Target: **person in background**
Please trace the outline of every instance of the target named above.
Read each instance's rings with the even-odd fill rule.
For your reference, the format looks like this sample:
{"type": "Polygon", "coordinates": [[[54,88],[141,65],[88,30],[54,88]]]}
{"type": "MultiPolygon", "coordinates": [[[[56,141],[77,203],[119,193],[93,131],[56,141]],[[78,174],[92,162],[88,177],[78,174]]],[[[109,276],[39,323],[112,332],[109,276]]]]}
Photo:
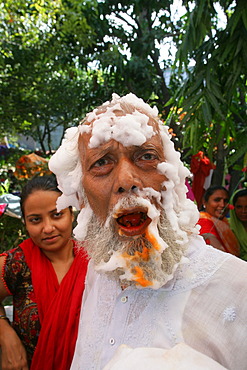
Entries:
{"type": "Polygon", "coordinates": [[[64,191],[58,202],[59,209],[69,204],[80,209],[74,234],[78,240],[84,241],[83,246],[90,257],[82,302],[78,336],[71,370],[129,369],[134,367],[140,369],[156,369],[157,354],[161,362],[158,369],[200,369],[202,356],[205,370],[225,367],[229,370],[246,370],[247,358],[246,344],[247,328],[245,324],[247,320],[247,263],[232,255],[207,246],[196,225],[199,215],[196,204],[185,196],[188,190],[184,180],[190,176],[189,170],[182,163],[169,134],[168,128],[159,118],[159,111],[131,93],[123,97],[113,94],[112,99],[89,113],[79,125],[68,129],[61,145],[49,162],[50,170],[57,175],[60,190],[64,191]],[[122,368],[109,363],[119,354],[122,368]],[[126,346],[128,352],[133,353],[131,362],[124,366],[126,355],[126,346]],[[166,365],[171,362],[176,365],[170,368],[166,365]],[[134,362],[138,356],[140,363],[134,362]],[[172,361],[166,361],[168,355],[172,361]],[[196,352],[198,356],[190,355],[196,352]],[[124,350],[119,353],[118,348],[124,350]]]}
{"type": "Polygon", "coordinates": [[[57,212],[56,202],[62,191],[58,189],[55,176],[40,176],[32,179],[26,184],[21,193],[21,208],[26,229],[29,237],[17,247],[5,252],[0,255],[0,270],[1,274],[0,287],[0,296],[1,302],[8,296],[13,295],[13,321],[12,326],[6,316],[3,305],[0,309],[0,338],[2,370],[9,369],[13,370],[22,369],[69,370],[73,355],[77,334],[80,309],[87,263],[86,257],[82,250],[77,248],[77,244],[72,238],[72,225],[74,218],[71,206],[57,212]]]}
{"type": "Polygon", "coordinates": [[[205,210],[200,212],[200,217],[197,224],[201,226],[200,233],[204,238],[207,244],[209,244],[216,248],[234,255],[239,257],[239,245],[237,239],[234,234],[231,230],[227,218],[225,217],[229,209],[228,210],[229,198],[229,194],[227,190],[222,186],[213,186],[208,188],[204,195],[203,200],[203,206],[205,210]]]}
{"type": "Polygon", "coordinates": [[[230,203],[233,205],[234,209],[230,209],[230,225],[231,229],[234,233],[237,238],[240,245],[240,257],[246,261],[247,261],[247,188],[243,189],[240,189],[233,193],[230,203]]]}

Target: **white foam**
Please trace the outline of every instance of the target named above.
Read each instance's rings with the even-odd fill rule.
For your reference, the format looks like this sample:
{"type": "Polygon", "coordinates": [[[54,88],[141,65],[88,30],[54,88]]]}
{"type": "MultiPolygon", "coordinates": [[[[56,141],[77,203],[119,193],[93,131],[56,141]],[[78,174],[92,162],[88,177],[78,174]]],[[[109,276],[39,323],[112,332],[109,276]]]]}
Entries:
{"type": "MultiPolygon", "coordinates": [[[[59,201],[60,207],[70,204],[80,208],[83,195],[82,182],[82,172],[78,147],[78,139],[80,134],[87,133],[91,133],[90,147],[94,148],[112,139],[116,140],[125,146],[136,145],[141,145],[156,133],[154,127],[148,124],[150,117],[158,123],[163,145],[165,161],[157,166],[157,170],[166,176],[167,180],[163,184],[166,189],[157,195],[154,189],[149,190],[148,198],[155,196],[166,211],[169,220],[174,230],[178,235],[179,243],[188,243],[188,233],[194,233],[198,234],[198,230],[195,226],[199,216],[199,213],[195,204],[186,197],[187,189],[185,182],[186,177],[190,176],[190,172],[183,164],[180,159],[180,153],[175,150],[167,127],[159,120],[157,107],[152,108],[141,99],[137,98],[134,94],[129,94],[123,97],[113,94],[111,102],[104,103],[103,108],[99,112],[97,108],[86,116],[86,123],[76,127],[67,130],[61,146],[49,161],[50,170],[56,174],[58,181],[59,187],[64,194],[59,201]],[[119,115],[123,111],[121,107],[122,103],[126,103],[134,105],[134,110],[132,114],[119,115]]],[[[88,216],[88,209],[79,216],[78,225],[76,229],[76,236],[81,239],[86,233],[78,231],[83,230],[87,229],[88,216]]],[[[155,220],[156,216],[153,211],[149,206],[149,217],[155,220]]]]}

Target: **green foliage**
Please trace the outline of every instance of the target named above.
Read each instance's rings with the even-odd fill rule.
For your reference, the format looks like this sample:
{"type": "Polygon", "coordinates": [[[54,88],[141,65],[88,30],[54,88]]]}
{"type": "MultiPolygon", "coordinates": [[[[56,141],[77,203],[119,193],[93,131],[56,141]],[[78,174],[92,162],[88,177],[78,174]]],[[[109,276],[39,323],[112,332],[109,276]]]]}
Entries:
{"type": "MultiPolygon", "coordinates": [[[[131,92],[135,93],[151,103],[157,105],[161,111],[164,110],[164,104],[170,99],[170,93],[165,81],[162,68],[160,64],[160,46],[167,37],[171,37],[176,31],[175,26],[170,17],[170,7],[173,1],[144,1],[134,0],[124,1],[106,0],[99,2],[100,27],[96,28],[98,40],[96,47],[96,58],[100,61],[102,68],[110,74],[115,86],[115,91],[119,93],[131,92]]],[[[163,64],[169,65],[169,61],[163,61],[163,64]]]]}
{"type": "Polygon", "coordinates": [[[241,160],[246,147],[242,139],[246,132],[246,68],[247,62],[246,37],[247,13],[245,0],[211,0],[182,0],[186,12],[178,19],[174,19],[173,0],[86,0],[54,0],[7,0],[1,2],[0,53],[0,136],[23,133],[38,140],[43,151],[52,151],[53,145],[51,131],[59,127],[62,134],[67,127],[77,124],[87,111],[106,100],[115,92],[121,95],[132,91],[152,105],[157,105],[164,119],[174,129],[176,145],[186,160],[199,150],[203,150],[216,162],[224,155],[227,166],[233,166],[241,160]],[[173,60],[169,57],[164,61],[161,56],[162,48],[170,49],[170,43],[175,44],[178,50],[173,67],[173,76],[168,85],[164,77],[164,70],[172,67],[173,60]],[[220,4],[226,16],[226,25],[219,28],[215,5],[220,4]],[[185,113],[183,119],[178,119],[177,109],[185,113]]]}
{"type": "Polygon", "coordinates": [[[27,237],[24,225],[21,220],[22,219],[11,217],[5,214],[0,217],[0,253],[15,247],[23,241],[27,237]]]}
{"type": "MultiPolygon", "coordinates": [[[[43,1],[34,1],[8,0],[1,4],[1,14],[2,26],[0,30],[1,41],[0,46],[0,64],[1,68],[0,97],[0,137],[9,134],[13,135],[20,133],[31,136],[40,141],[43,151],[46,149],[43,144],[45,136],[48,141],[49,150],[51,145],[50,140],[51,130],[60,125],[65,128],[81,115],[81,94],[83,90],[83,72],[77,70],[79,55],[83,47],[88,47],[92,43],[93,33],[87,21],[92,18],[92,9],[95,4],[94,0],[82,2],[43,1]],[[52,121],[52,127],[48,127],[52,121]]],[[[79,58],[81,64],[83,59],[79,58]]]]}
{"type": "Polygon", "coordinates": [[[26,154],[29,154],[29,151],[25,150],[21,150],[15,147],[8,148],[2,145],[0,148],[0,169],[1,167],[0,174],[0,195],[6,193],[19,193],[22,186],[22,182],[17,180],[17,179],[14,175],[15,167],[16,163],[20,157],[26,154]]]}
{"type": "MultiPolygon", "coordinates": [[[[247,134],[246,119],[246,96],[247,30],[245,22],[247,11],[245,2],[241,0],[234,5],[233,1],[227,2],[221,1],[225,6],[225,10],[228,14],[228,21],[224,30],[213,27],[209,20],[215,17],[214,2],[209,3],[205,0],[201,0],[186,19],[185,34],[181,36],[181,42],[176,59],[180,66],[180,70],[185,68],[187,72],[187,78],[173,96],[172,103],[185,113],[181,123],[181,129],[184,134],[182,147],[187,150],[187,155],[193,154],[203,149],[206,154],[217,163],[224,157],[225,164],[228,169],[247,152],[247,141],[242,139],[247,134]],[[190,57],[195,61],[195,65],[188,68],[190,57]]],[[[172,110],[169,119],[176,118],[176,111],[172,110]]],[[[186,2],[188,6],[195,2],[186,2]]],[[[223,180],[223,172],[219,181],[223,180]]]]}
{"type": "Polygon", "coordinates": [[[0,195],[2,195],[6,193],[9,193],[10,183],[9,179],[7,178],[5,179],[1,178],[0,181],[0,195]]]}

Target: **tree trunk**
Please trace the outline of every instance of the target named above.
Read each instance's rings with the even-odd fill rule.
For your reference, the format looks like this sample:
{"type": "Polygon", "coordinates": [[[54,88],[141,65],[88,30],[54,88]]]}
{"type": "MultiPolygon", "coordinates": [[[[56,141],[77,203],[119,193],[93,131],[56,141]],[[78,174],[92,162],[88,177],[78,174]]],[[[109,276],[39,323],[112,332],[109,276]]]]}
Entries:
{"type": "Polygon", "coordinates": [[[230,174],[231,175],[229,191],[230,195],[237,190],[237,189],[240,184],[240,180],[242,179],[243,175],[243,173],[238,170],[232,170],[230,174]]]}

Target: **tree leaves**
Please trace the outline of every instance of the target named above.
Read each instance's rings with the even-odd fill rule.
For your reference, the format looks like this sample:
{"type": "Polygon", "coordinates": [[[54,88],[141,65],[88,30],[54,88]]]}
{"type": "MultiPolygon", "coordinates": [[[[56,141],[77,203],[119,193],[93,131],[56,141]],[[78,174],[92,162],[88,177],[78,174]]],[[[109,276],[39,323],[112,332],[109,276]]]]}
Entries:
{"type": "Polygon", "coordinates": [[[238,131],[246,122],[246,103],[247,27],[247,14],[245,0],[219,0],[226,16],[226,26],[217,27],[216,0],[184,0],[185,12],[179,19],[175,19],[171,9],[174,0],[89,0],[85,1],[75,0],[46,0],[42,1],[6,0],[1,4],[0,55],[1,76],[0,89],[1,103],[0,114],[1,118],[0,127],[2,133],[28,130],[42,141],[55,126],[61,126],[62,130],[78,121],[87,110],[91,109],[103,101],[108,100],[113,92],[124,94],[131,91],[153,104],[157,105],[162,115],[174,130],[179,149],[187,155],[203,149],[212,159],[217,160],[217,145],[223,142],[226,160],[234,148],[242,150],[242,140],[235,140],[238,131]],[[171,55],[170,42],[177,44],[176,59],[173,66],[170,57],[161,59],[161,48],[167,48],[171,55]],[[173,70],[173,75],[168,83],[165,77],[164,69],[173,70]],[[22,124],[29,121],[30,126],[22,124]],[[172,104],[175,108],[169,112],[172,104]]]}
{"type": "Polygon", "coordinates": [[[228,22],[224,30],[215,28],[212,33],[209,20],[205,20],[203,28],[197,25],[201,20],[203,6],[207,16],[212,19],[214,15],[213,2],[208,6],[206,1],[202,0],[199,6],[195,6],[187,20],[182,38],[182,44],[178,47],[177,60],[180,64],[180,71],[183,64],[186,68],[191,55],[195,63],[193,67],[187,68],[187,78],[174,96],[174,103],[186,113],[181,123],[187,122],[184,127],[187,144],[190,153],[194,154],[203,148],[212,160],[219,160],[217,146],[221,145],[225,153],[225,159],[227,162],[233,146],[242,156],[245,149],[241,140],[236,140],[238,128],[245,124],[244,132],[246,137],[246,76],[247,35],[246,20],[247,10],[245,1],[240,0],[235,4],[231,1],[220,1],[228,15],[228,22]],[[201,128],[202,137],[198,136],[199,128],[201,128]]]}

